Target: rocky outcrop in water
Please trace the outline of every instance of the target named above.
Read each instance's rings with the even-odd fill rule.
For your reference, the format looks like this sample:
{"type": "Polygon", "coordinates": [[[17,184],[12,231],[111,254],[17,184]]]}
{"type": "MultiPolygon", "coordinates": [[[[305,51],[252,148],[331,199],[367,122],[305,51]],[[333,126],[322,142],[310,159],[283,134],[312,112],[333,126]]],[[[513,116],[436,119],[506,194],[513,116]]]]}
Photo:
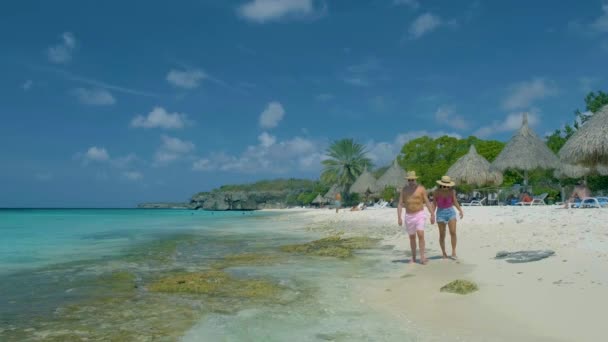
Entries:
{"type": "Polygon", "coordinates": [[[190,201],[189,207],[193,209],[214,210],[251,210],[268,209],[283,208],[287,207],[286,203],[286,199],[290,192],[286,191],[222,191],[216,190],[216,191],[200,193],[193,196],[190,201]]]}
{"type": "Polygon", "coordinates": [[[137,208],[146,209],[186,209],[190,208],[189,204],[187,203],[179,203],[157,202],[151,202],[149,203],[142,203],[137,205],[137,208]]]}

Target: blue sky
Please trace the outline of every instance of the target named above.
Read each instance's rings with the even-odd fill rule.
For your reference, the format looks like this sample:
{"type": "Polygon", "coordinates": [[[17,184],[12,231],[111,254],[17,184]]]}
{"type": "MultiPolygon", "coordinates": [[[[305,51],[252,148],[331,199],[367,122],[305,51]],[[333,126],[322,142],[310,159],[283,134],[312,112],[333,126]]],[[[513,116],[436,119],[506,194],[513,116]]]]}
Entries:
{"type": "Polygon", "coordinates": [[[533,127],[540,136],[574,120],[573,111],[584,106],[583,97],[590,90],[606,89],[608,48],[608,4],[598,1],[368,0],[188,0],[172,3],[164,1],[5,1],[0,4],[0,87],[1,95],[0,118],[0,207],[99,207],[132,206],[141,201],[184,201],[194,193],[224,185],[280,177],[318,178],[325,149],[331,141],[350,137],[367,146],[377,166],[389,163],[407,140],[423,135],[473,135],[506,141],[520,124],[520,112],[529,111],[533,127]]]}

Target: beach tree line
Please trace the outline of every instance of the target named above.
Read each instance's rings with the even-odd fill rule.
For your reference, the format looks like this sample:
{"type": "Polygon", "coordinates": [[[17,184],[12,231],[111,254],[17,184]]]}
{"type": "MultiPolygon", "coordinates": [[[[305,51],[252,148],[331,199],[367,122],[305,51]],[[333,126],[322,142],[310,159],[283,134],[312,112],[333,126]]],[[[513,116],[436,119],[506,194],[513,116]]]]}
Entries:
{"type": "MultiPolygon", "coordinates": [[[[457,138],[449,136],[434,138],[426,136],[411,140],[404,144],[397,158],[399,165],[405,170],[414,170],[420,175],[419,182],[427,187],[433,187],[436,180],[446,173],[450,166],[467,153],[470,146],[475,145],[478,153],[491,162],[495,159],[505,146],[504,142],[493,140],[486,140],[473,136],[465,138],[457,138]]],[[[324,167],[319,181],[328,187],[335,184],[346,190],[344,196],[349,197],[348,190],[366,167],[378,179],[390,166],[383,165],[374,169],[370,159],[366,157],[367,151],[364,145],[356,142],[352,139],[342,139],[333,142],[326,151],[327,159],[322,162],[324,167]]],[[[608,104],[608,94],[602,91],[588,93],[584,100],[585,104],[585,111],[574,110],[575,118],[572,124],[567,124],[545,137],[545,143],[555,154],[576,131],[583,124],[604,106],[608,104]]],[[[537,170],[529,173],[530,184],[535,184],[535,192],[548,192],[551,198],[558,196],[560,186],[574,184],[575,179],[559,179],[555,178],[552,171],[537,170]]],[[[587,179],[591,190],[608,189],[608,176],[590,175],[587,179]]],[[[507,187],[523,183],[523,176],[513,171],[506,171],[503,175],[504,180],[502,186],[507,187]]],[[[381,195],[390,197],[390,193],[381,195]]],[[[351,198],[351,202],[359,199],[351,198]]],[[[465,186],[463,190],[470,190],[465,186]]]]}

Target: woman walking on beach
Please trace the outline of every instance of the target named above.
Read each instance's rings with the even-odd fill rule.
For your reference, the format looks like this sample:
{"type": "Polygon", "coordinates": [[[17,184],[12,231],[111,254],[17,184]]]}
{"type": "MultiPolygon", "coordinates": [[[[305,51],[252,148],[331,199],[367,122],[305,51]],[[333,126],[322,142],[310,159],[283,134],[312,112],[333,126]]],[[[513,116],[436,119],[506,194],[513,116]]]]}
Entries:
{"type": "Polygon", "coordinates": [[[436,215],[436,220],[439,230],[440,244],[444,259],[448,258],[445,247],[446,227],[447,224],[450,233],[452,250],[452,258],[456,258],[456,245],[457,241],[456,228],[456,213],[453,207],[456,207],[459,212],[460,219],[463,219],[463,212],[461,207],[458,202],[454,189],[452,188],[455,184],[449,176],[443,176],[440,180],[436,181],[439,186],[434,192],[433,201],[434,206],[433,211],[437,210],[436,215]]]}

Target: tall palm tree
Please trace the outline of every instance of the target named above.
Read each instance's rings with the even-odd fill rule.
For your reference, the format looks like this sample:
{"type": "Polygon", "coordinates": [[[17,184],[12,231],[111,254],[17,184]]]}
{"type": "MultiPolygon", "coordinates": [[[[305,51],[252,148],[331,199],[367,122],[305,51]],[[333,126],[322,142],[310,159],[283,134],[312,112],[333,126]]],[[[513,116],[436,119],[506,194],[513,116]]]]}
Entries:
{"type": "Polygon", "coordinates": [[[328,159],[322,161],[324,168],[321,175],[321,180],[327,184],[337,184],[344,189],[348,190],[365,168],[371,169],[372,163],[370,159],[365,156],[367,152],[364,146],[356,142],[352,139],[341,139],[332,143],[326,150],[326,155],[328,159]]]}

